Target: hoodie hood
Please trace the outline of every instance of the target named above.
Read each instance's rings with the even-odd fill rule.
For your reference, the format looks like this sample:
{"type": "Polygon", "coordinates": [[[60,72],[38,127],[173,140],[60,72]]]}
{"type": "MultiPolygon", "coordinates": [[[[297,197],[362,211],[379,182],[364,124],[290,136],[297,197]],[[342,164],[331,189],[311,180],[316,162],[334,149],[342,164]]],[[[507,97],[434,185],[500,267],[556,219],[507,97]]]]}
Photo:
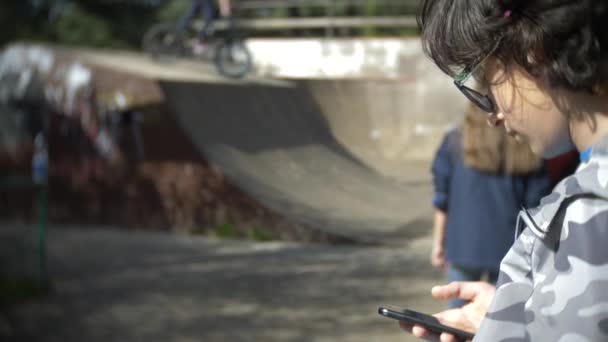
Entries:
{"type": "Polygon", "coordinates": [[[552,193],[542,199],[539,206],[533,209],[525,210],[533,222],[526,222],[529,227],[538,235],[544,235],[550,228],[557,214],[563,206],[580,197],[608,199],[608,134],[597,144],[593,146],[589,159],[581,164],[575,173],[561,181],[555,188],[552,193]]]}

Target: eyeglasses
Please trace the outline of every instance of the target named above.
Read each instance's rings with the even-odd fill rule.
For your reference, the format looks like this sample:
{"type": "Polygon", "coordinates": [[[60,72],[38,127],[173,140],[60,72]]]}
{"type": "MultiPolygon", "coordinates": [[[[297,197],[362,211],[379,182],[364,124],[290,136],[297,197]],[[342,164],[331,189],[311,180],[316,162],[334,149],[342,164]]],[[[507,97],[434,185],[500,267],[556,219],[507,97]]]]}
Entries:
{"type": "Polygon", "coordinates": [[[467,68],[462,72],[455,77],[454,82],[455,86],[472,102],[485,112],[492,113],[496,112],[496,106],[494,102],[490,96],[479,92],[464,85],[465,82],[470,78],[481,63],[480,63],[473,68],[474,69],[467,68]]]}
{"type": "Polygon", "coordinates": [[[502,36],[499,36],[495,44],[491,50],[482,60],[472,67],[470,66],[466,67],[460,74],[456,75],[454,82],[456,86],[467,98],[481,109],[488,113],[495,113],[497,108],[496,104],[490,96],[479,92],[464,85],[464,84],[490,56],[492,56],[499,46],[503,38],[502,36]]]}

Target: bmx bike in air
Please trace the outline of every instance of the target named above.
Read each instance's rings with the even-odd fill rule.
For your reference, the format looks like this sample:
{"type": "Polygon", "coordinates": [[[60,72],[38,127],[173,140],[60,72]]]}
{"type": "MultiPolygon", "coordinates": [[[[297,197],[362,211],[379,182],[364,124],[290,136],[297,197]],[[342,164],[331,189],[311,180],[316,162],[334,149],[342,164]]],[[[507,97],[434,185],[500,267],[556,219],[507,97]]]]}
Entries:
{"type": "Polygon", "coordinates": [[[153,58],[160,61],[172,61],[179,57],[193,58],[213,61],[216,68],[220,74],[230,78],[242,78],[252,70],[252,56],[243,39],[239,37],[233,23],[224,30],[219,30],[209,37],[202,52],[197,52],[194,45],[197,40],[197,33],[191,26],[186,29],[179,29],[179,24],[172,22],[155,24],[144,34],[143,45],[143,50],[153,58]]]}

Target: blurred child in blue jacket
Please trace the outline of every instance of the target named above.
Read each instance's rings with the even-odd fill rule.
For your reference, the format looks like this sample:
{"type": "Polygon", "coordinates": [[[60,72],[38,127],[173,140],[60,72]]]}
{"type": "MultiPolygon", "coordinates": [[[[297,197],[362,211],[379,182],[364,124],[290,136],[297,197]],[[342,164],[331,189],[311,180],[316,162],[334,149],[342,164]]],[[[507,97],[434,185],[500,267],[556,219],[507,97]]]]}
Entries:
{"type": "MultiPolygon", "coordinates": [[[[486,115],[471,104],[462,124],[447,132],[435,156],[432,166],[434,190],[433,204],[435,208],[433,243],[431,262],[434,267],[447,270],[447,281],[476,281],[486,277],[489,282],[496,283],[500,262],[515,240],[515,226],[517,215],[522,205],[526,207],[536,207],[542,197],[550,193],[553,184],[539,158],[534,156],[527,145],[521,144],[501,130],[489,126],[486,121],[486,115]]],[[[458,299],[448,302],[449,307],[459,307],[464,303],[458,299]]]]}

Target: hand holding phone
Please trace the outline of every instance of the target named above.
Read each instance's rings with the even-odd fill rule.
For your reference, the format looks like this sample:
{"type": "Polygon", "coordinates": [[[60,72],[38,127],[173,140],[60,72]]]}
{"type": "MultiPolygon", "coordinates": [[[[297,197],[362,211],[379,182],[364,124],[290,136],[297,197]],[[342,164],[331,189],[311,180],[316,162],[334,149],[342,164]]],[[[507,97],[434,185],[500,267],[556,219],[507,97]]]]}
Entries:
{"type": "Polygon", "coordinates": [[[413,325],[419,325],[434,333],[440,334],[444,332],[449,333],[462,340],[472,340],[474,336],[472,333],[442,324],[433,316],[410,310],[396,311],[381,307],[377,310],[379,314],[385,317],[401,321],[413,325]]]}

